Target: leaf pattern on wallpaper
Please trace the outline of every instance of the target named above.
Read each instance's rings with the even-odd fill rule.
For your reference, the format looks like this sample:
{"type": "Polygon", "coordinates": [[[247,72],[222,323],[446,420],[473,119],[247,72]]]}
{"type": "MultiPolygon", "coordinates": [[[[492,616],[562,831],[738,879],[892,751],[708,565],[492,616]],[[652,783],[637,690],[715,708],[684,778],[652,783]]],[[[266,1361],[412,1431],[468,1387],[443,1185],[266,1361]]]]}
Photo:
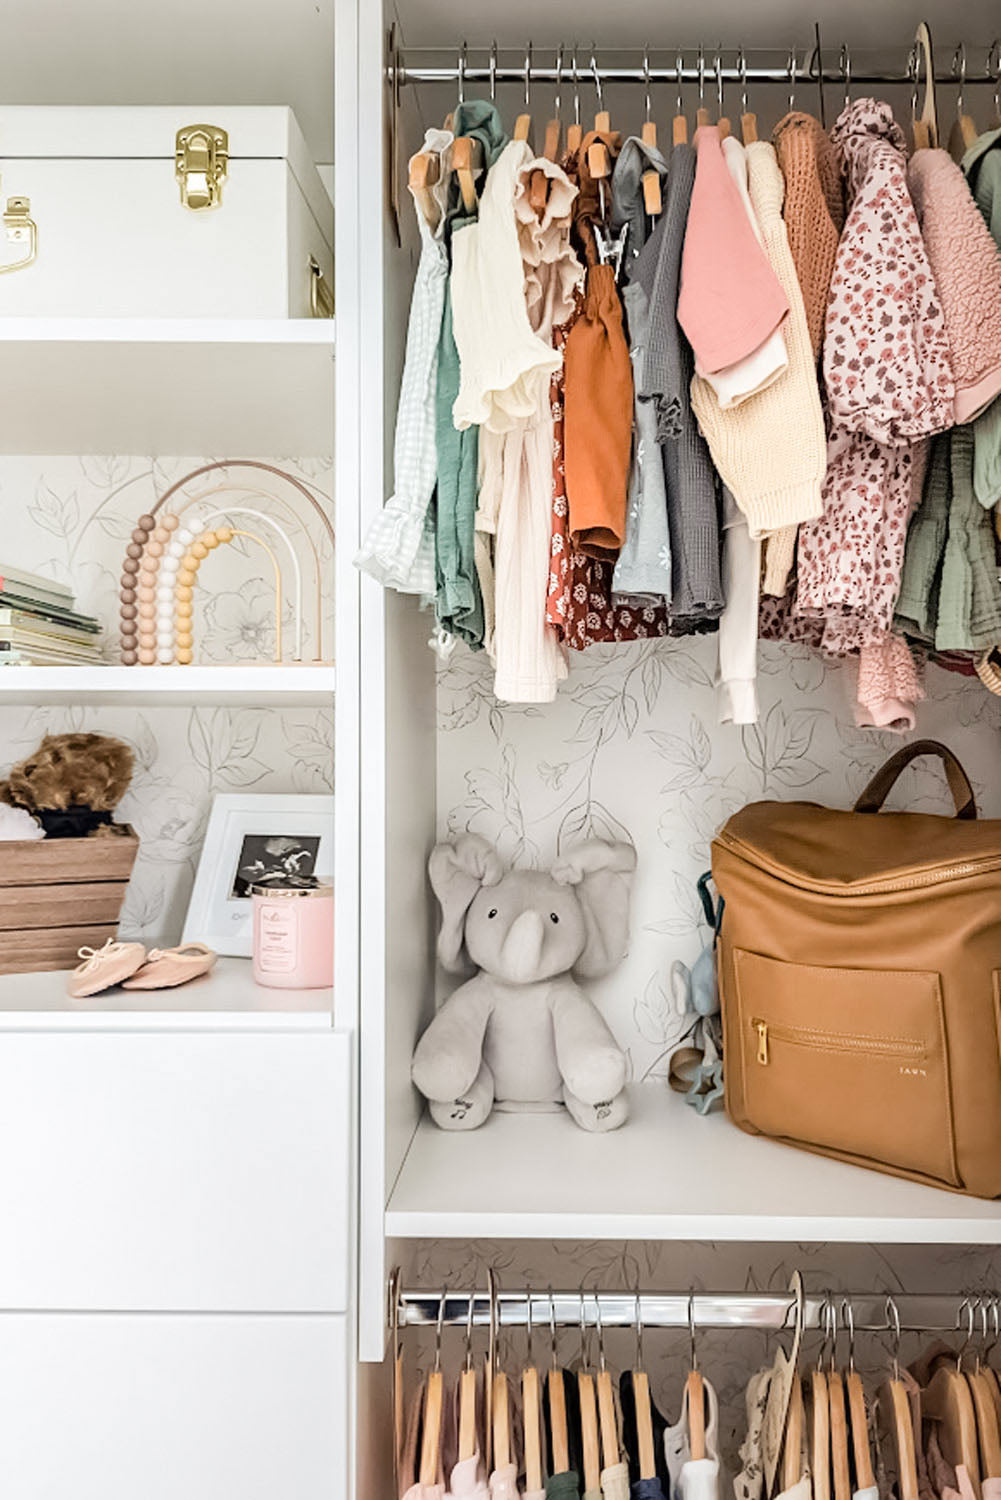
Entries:
{"type": "MultiPolygon", "coordinates": [[[[715,695],[716,641],[706,637],[681,641],[661,640],[571,653],[570,675],[553,704],[527,710],[494,701],[490,662],[460,647],[439,671],[438,801],[440,834],[471,826],[496,842],[507,860],[545,865],[561,850],[586,837],[630,839],[637,849],[631,948],[617,972],[587,986],[630,1058],[635,1077],[663,1084],[665,1048],[675,1041],[667,979],[675,957],[691,965],[708,936],[695,884],[709,867],[711,839],[727,817],[749,801],[807,799],[845,808],[900,739],[859,730],[851,720],[852,669],[799,648],[762,644],[759,651],[759,723],[744,729],[717,724],[715,695]]],[[[950,743],[968,766],[984,813],[1001,817],[1001,778],[997,774],[1001,702],[971,682],[930,666],[919,731],[950,743]]],[[[944,811],[951,807],[935,764],[920,764],[903,775],[889,805],[944,811]]]]}
{"type": "MultiPolygon", "coordinates": [[[[31,750],[45,733],[85,729],[118,735],[132,746],[137,757],[133,783],[118,812],[136,828],[141,844],[123,915],[124,928],[154,943],[178,940],[213,795],[223,791],[276,792],[323,792],[332,786],[333,716],[325,710],[287,712],[189,707],[6,707],[0,717],[0,772],[31,750]]],[[[104,651],[108,660],[117,660],[118,583],[123,549],[140,514],[177,479],[207,460],[197,458],[100,455],[80,457],[0,457],[0,491],[6,502],[17,496],[19,521],[15,539],[0,544],[0,561],[67,583],[74,589],[80,610],[98,615],[106,627],[104,651]]],[[[214,642],[205,608],[216,592],[271,602],[272,586],[255,547],[243,555],[228,546],[215,553],[196,601],[196,642],[200,639],[206,659],[248,659],[231,637],[214,642]]],[[[278,460],[327,503],[333,487],[330,461],[278,460]]],[[[308,530],[323,559],[331,558],[327,534],[310,518],[308,530]]],[[[316,622],[307,591],[306,639],[316,622]]]]}

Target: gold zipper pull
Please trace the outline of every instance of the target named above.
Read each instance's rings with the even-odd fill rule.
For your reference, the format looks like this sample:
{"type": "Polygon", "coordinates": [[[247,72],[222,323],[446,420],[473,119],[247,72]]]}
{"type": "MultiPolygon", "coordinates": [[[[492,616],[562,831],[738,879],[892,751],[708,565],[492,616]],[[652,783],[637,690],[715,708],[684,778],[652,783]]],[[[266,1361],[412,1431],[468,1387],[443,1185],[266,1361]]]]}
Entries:
{"type": "Polygon", "coordinates": [[[757,1031],[758,1041],[757,1062],[762,1065],[768,1065],[770,1060],[769,1056],[768,1035],[768,1023],[762,1020],[757,1020],[752,1023],[757,1031]]]}

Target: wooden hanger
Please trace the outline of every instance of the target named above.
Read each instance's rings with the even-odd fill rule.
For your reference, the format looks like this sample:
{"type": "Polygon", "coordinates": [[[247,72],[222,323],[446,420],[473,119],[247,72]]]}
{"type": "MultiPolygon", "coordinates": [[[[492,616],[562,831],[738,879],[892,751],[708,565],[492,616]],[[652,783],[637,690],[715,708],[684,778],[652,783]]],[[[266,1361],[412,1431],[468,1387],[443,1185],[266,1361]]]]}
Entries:
{"type": "Polygon", "coordinates": [[[995,1394],[997,1387],[985,1370],[979,1369],[967,1373],[974,1407],[983,1478],[1001,1479],[1001,1431],[999,1427],[995,1394]]]}
{"type": "Polygon", "coordinates": [[[447,1292],[443,1290],[440,1301],[436,1332],[434,1367],[428,1376],[424,1402],[423,1429],[419,1475],[421,1485],[433,1485],[437,1482],[441,1466],[441,1441],[444,1398],[444,1380],[441,1368],[441,1356],[442,1338],[447,1292]]]}
{"type": "Polygon", "coordinates": [[[511,1421],[508,1380],[505,1372],[499,1370],[494,1374],[493,1387],[493,1410],[492,1414],[493,1436],[493,1468],[498,1471],[511,1463],[511,1421]]]}
{"type": "MultiPolygon", "coordinates": [[[[663,207],[660,176],[659,172],[650,167],[641,177],[645,211],[650,217],[655,217],[661,213],[663,207]]],[[[644,49],[645,117],[641,132],[642,143],[653,149],[658,149],[657,125],[652,118],[650,80],[649,53],[644,49]]]]}
{"type": "Polygon", "coordinates": [[[566,144],[568,154],[574,154],[580,150],[583,138],[583,128],[580,122],[580,101],[578,65],[576,47],[572,53],[572,61],[571,65],[573,82],[574,104],[574,120],[567,129],[566,144]]]}
{"type": "Polygon", "coordinates": [[[484,161],[483,146],[481,141],[473,137],[457,137],[453,143],[452,154],[452,168],[458,180],[463,204],[467,212],[471,213],[475,211],[477,206],[476,182],[483,169],[484,161]]]}
{"type": "Polygon", "coordinates": [[[722,43],[720,47],[717,51],[714,64],[716,77],[717,95],[718,129],[721,140],[726,138],[731,132],[731,122],[724,112],[724,92],[722,70],[722,43]]]}
{"type": "MultiPolygon", "coordinates": [[[[398,1265],[391,1270],[388,1282],[387,1293],[393,1364],[393,1381],[392,1400],[394,1441],[393,1458],[393,1471],[398,1493],[402,1493],[401,1468],[405,1439],[404,1394],[405,1387],[403,1349],[399,1322],[401,1273],[398,1265]]],[[[412,1473],[408,1478],[413,1481],[412,1473]]]]}
{"type": "MultiPolygon", "coordinates": [[[[855,1365],[855,1329],[852,1305],[848,1297],[841,1300],[841,1317],[848,1334],[849,1345],[847,1369],[841,1372],[840,1378],[843,1389],[851,1457],[854,1468],[855,1491],[868,1489],[876,1484],[869,1434],[868,1414],[863,1384],[855,1365]]],[[[832,1401],[832,1420],[837,1397],[836,1393],[832,1401]]],[[[835,1338],[837,1330],[837,1317],[835,1313],[835,1338]]]]}
{"type": "Polygon", "coordinates": [[[935,95],[935,81],[932,36],[927,22],[921,21],[917,28],[911,56],[911,66],[913,86],[912,101],[912,131],[915,150],[938,146],[938,134],[935,95]],[[917,116],[918,88],[922,60],[924,64],[925,87],[921,113],[917,116]]]}
{"type": "Polygon", "coordinates": [[[645,1370],[643,1356],[643,1329],[640,1293],[638,1289],[635,1294],[635,1316],[636,1350],[634,1367],[632,1371],[632,1389],[637,1438],[639,1478],[651,1480],[657,1477],[652,1410],[648,1376],[645,1370]]]}
{"type": "Polygon", "coordinates": [[[421,152],[411,158],[409,166],[408,184],[420,211],[426,222],[432,230],[436,229],[440,220],[440,206],[431,188],[439,181],[440,158],[437,153],[421,152]]]}
{"type": "Polygon", "coordinates": [[[698,1368],[696,1344],[695,1306],[694,1293],[689,1294],[688,1315],[690,1339],[690,1370],[685,1384],[684,1401],[687,1406],[691,1458],[696,1461],[707,1457],[706,1441],[706,1401],[704,1383],[698,1368]]]}
{"type": "Polygon", "coordinates": [[[710,111],[704,106],[705,82],[705,61],[703,48],[700,44],[698,55],[698,75],[699,105],[696,112],[696,121],[697,129],[711,124],[710,111]]]}
{"type": "Polygon", "coordinates": [[[556,75],[554,109],[554,116],[547,122],[544,141],[544,156],[549,160],[555,162],[559,160],[562,137],[561,111],[563,66],[563,49],[562,45],[557,49],[556,62],[556,75]]]}
{"type": "Polygon", "coordinates": [[[958,1367],[945,1363],[939,1367],[922,1393],[921,1402],[923,1418],[937,1423],[940,1444],[947,1463],[956,1468],[961,1464],[967,1469],[976,1496],[980,1497],[980,1478],[976,1416],[969,1384],[958,1367]]]}
{"type": "Polygon", "coordinates": [[[528,1343],[526,1362],[522,1372],[523,1437],[526,1488],[529,1493],[537,1493],[543,1489],[544,1481],[542,1454],[542,1411],[539,1373],[533,1358],[532,1296],[530,1289],[526,1293],[526,1320],[528,1343]]]}
{"type": "Polygon", "coordinates": [[[851,1500],[852,1492],[849,1441],[849,1430],[844,1383],[840,1372],[832,1370],[827,1373],[828,1394],[830,1417],[830,1433],[834,1500],[851,1500]]]}
{"type": "Polygon", "coordinates": [[[618,1422],[612,1378],[606,1360],[600,1302],[596,1293],[595,1300],[595,1310],[598,1341],[598,1373],[596,1379],[596,1389],[601,1442],[602,1468],[606,1469],[618,1464],[621,1457],[618,1422]]]}
{"type": "Polygon", "coordinates": [[[570,1469],[569,1441],[564,1373],[559,1365],[553,1296],[551,1287],[549,1293],[549,1309],[552,1364],[546,1379],[546,1398],[549,1421],[551,1452],[551,1474],[566,1473],[570,1469]]]}
{"type": "Polygon", "coordinates": [[[816,1367],[809,1375],[810,1409],[810,1451],[814,1500],[831,1500],[831,1441],[829,1396],[826,1374],[816,1367]]]}
{"type": "Polygon", "coordinates": [[[684,112],[682,90],[683,56],[679,52],[676,56],[676,76],[677,88],[676,111],[672,124],[672,145],[687,144],[688,134],[687,120],[684,112]]]}
{"type": "Polygon", "coordinates": [[[580,1359],[577,1379],[582,1447],[583,1486],[585,1494],[600,1491],[601,1451],[595,1383],[589,1364],[585,1315],[585,1299],[582,1291],[580,1297],[580,1359]]]}
{"type": "Polygon", "coordinates": [[[899,1312],[892,1297],[887,1297],[885,1305],[887,1325],[893,1336],[892,1360],[889,1378],[880,1395],[879,1410],[880,1425],[890,1436],[895,1462],[899,1500],[919,1500],[916,1448],[916,1437],[909,1394],[900,1377],[899,1359],[901,1339],[899,1312]]]}
{"type": "Polygon", "coordinates": [[[802,1476],[803,1463],[802,1454],[804,1423],[804,1407],[802,1382],[797,1373],[792,1387],[787,1415],[783,1448],[782,1471],[782,1489],[787,1492],[796,1485],[802,1476]]]}
{"type": "Polygon", "coordinates": [[[967,149],[977,140],[978,132],[974,120],[965,111],[966,55],[965,43],[960,42],[956,48],[952,62],[952,73],[958,80],[958,88],[956,104],[956,116],[950,131],[949,144],[949,152],[955,161],[960,162],[967,149]]]}
{"type": "Polygon", "coordinates": [[[477,1421],[478,1380],[473,1361],[472,1338],[473,1317],[475,1302],[474,1295],[470,1293],[467,1312],[465,1359],[459,1382],[459,1424],[458,1457],[460,1461],[471,1459],[476,1455],[478,1443],[477,1421]]]}
{"type": "Polygon", "coordinates": [[[738,56],[738,64],[741,81],[741,129],[742,139],[745,146],[758,140],[757,118],[755,112],[749,111],[748,104],[746,65],[746,57],[742,44],[738,56]]]}

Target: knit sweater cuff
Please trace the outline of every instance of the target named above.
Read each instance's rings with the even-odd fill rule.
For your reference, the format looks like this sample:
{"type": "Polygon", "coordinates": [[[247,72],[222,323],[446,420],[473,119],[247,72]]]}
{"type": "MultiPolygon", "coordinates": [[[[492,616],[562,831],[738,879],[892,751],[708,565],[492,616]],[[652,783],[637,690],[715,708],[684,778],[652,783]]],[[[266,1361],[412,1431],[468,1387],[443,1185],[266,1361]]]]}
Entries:
{"type": "Polygon", "coordinates": [[[785,528],[818,518],[824,513],[821,492],[821,477],[766,490],[758,494],[738,493],[736,497],[747,520],[750,536],[754,539],[766,537],[785,528]]]}
{"type": "Polygon", "coordinates": [[[753,678],[748,680],[742,679],[724,680],[717,683],[717,717],[720,724],[732,723],[738,726],[756,724],[758,719],[758,706],[756,682],[753,678]]]}
{"type": "Polygon", "coordinates": [[[913,731],[916,726],[916,717],[914,705],[892,697],[886,697],[867,703],[856,702],[854,708],[855,724],[860,728],[875,729],[903,734],[913,731]]]}
{"type": "Polygon", "coordinates": [[[765,563],[762,584],[762,594],[781,598],[785,595],[793,565],[798,531],[798,526],[792,525],[783,528],[768,537],[765,550],[765,563]]]}

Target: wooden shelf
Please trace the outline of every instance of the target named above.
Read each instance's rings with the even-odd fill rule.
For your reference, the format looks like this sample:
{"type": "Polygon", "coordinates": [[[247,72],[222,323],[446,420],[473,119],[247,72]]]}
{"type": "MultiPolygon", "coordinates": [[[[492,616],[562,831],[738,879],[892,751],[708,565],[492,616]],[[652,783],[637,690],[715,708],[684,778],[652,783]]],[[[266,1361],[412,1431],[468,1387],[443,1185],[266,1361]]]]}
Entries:
{"type": "Polygon", "coordinates": [[[333,368],[335,325],[333,320],[15,318],[0,318],[0,400],[6,417],[0,435],[0,453],[110,453],[173,454],[230,453],[329,455],[333,447],[333,368]]]}
{"type": "Polygon", "coordinates": [[[291,707],[332,705],[336,677],[334,665],[290,665],[272,666],[141,666],[0,667],[0,704],[75,704],[96,701],[109,705],[144,703],[150,706],[191,705],[204,702],[250,707],[270,704],[291,707]]]}
{"type": "Polygon", "coordinates": [[[333,990],[286,990],[265,988],[254,984],[250,960],[220,957],[212,973],[170,990],[142,992],[117,989],[88,998],[73,1000],[66,995],[67,974],[63,971],[0,976],[0,1033],[12,1030],[329,1030],[333,1024],[333,990]]]}
{"type": "Polygon", "coordinates": [[[722,1114],[701,1118],[668,1090],[646,1085],[632,1089],[632,1118],[621,1130],[601,1137],[582,1132],[566,1115],[495,1115],[476,1132],[440,1132],[425,1115],[418,1127],[392,1193],[384,1220],[387,1237],[687,1240],[696,1241],[1001,1244],[1001,1203],[972,1199],[828,1160],[740,1132],[722,1114]]]}

